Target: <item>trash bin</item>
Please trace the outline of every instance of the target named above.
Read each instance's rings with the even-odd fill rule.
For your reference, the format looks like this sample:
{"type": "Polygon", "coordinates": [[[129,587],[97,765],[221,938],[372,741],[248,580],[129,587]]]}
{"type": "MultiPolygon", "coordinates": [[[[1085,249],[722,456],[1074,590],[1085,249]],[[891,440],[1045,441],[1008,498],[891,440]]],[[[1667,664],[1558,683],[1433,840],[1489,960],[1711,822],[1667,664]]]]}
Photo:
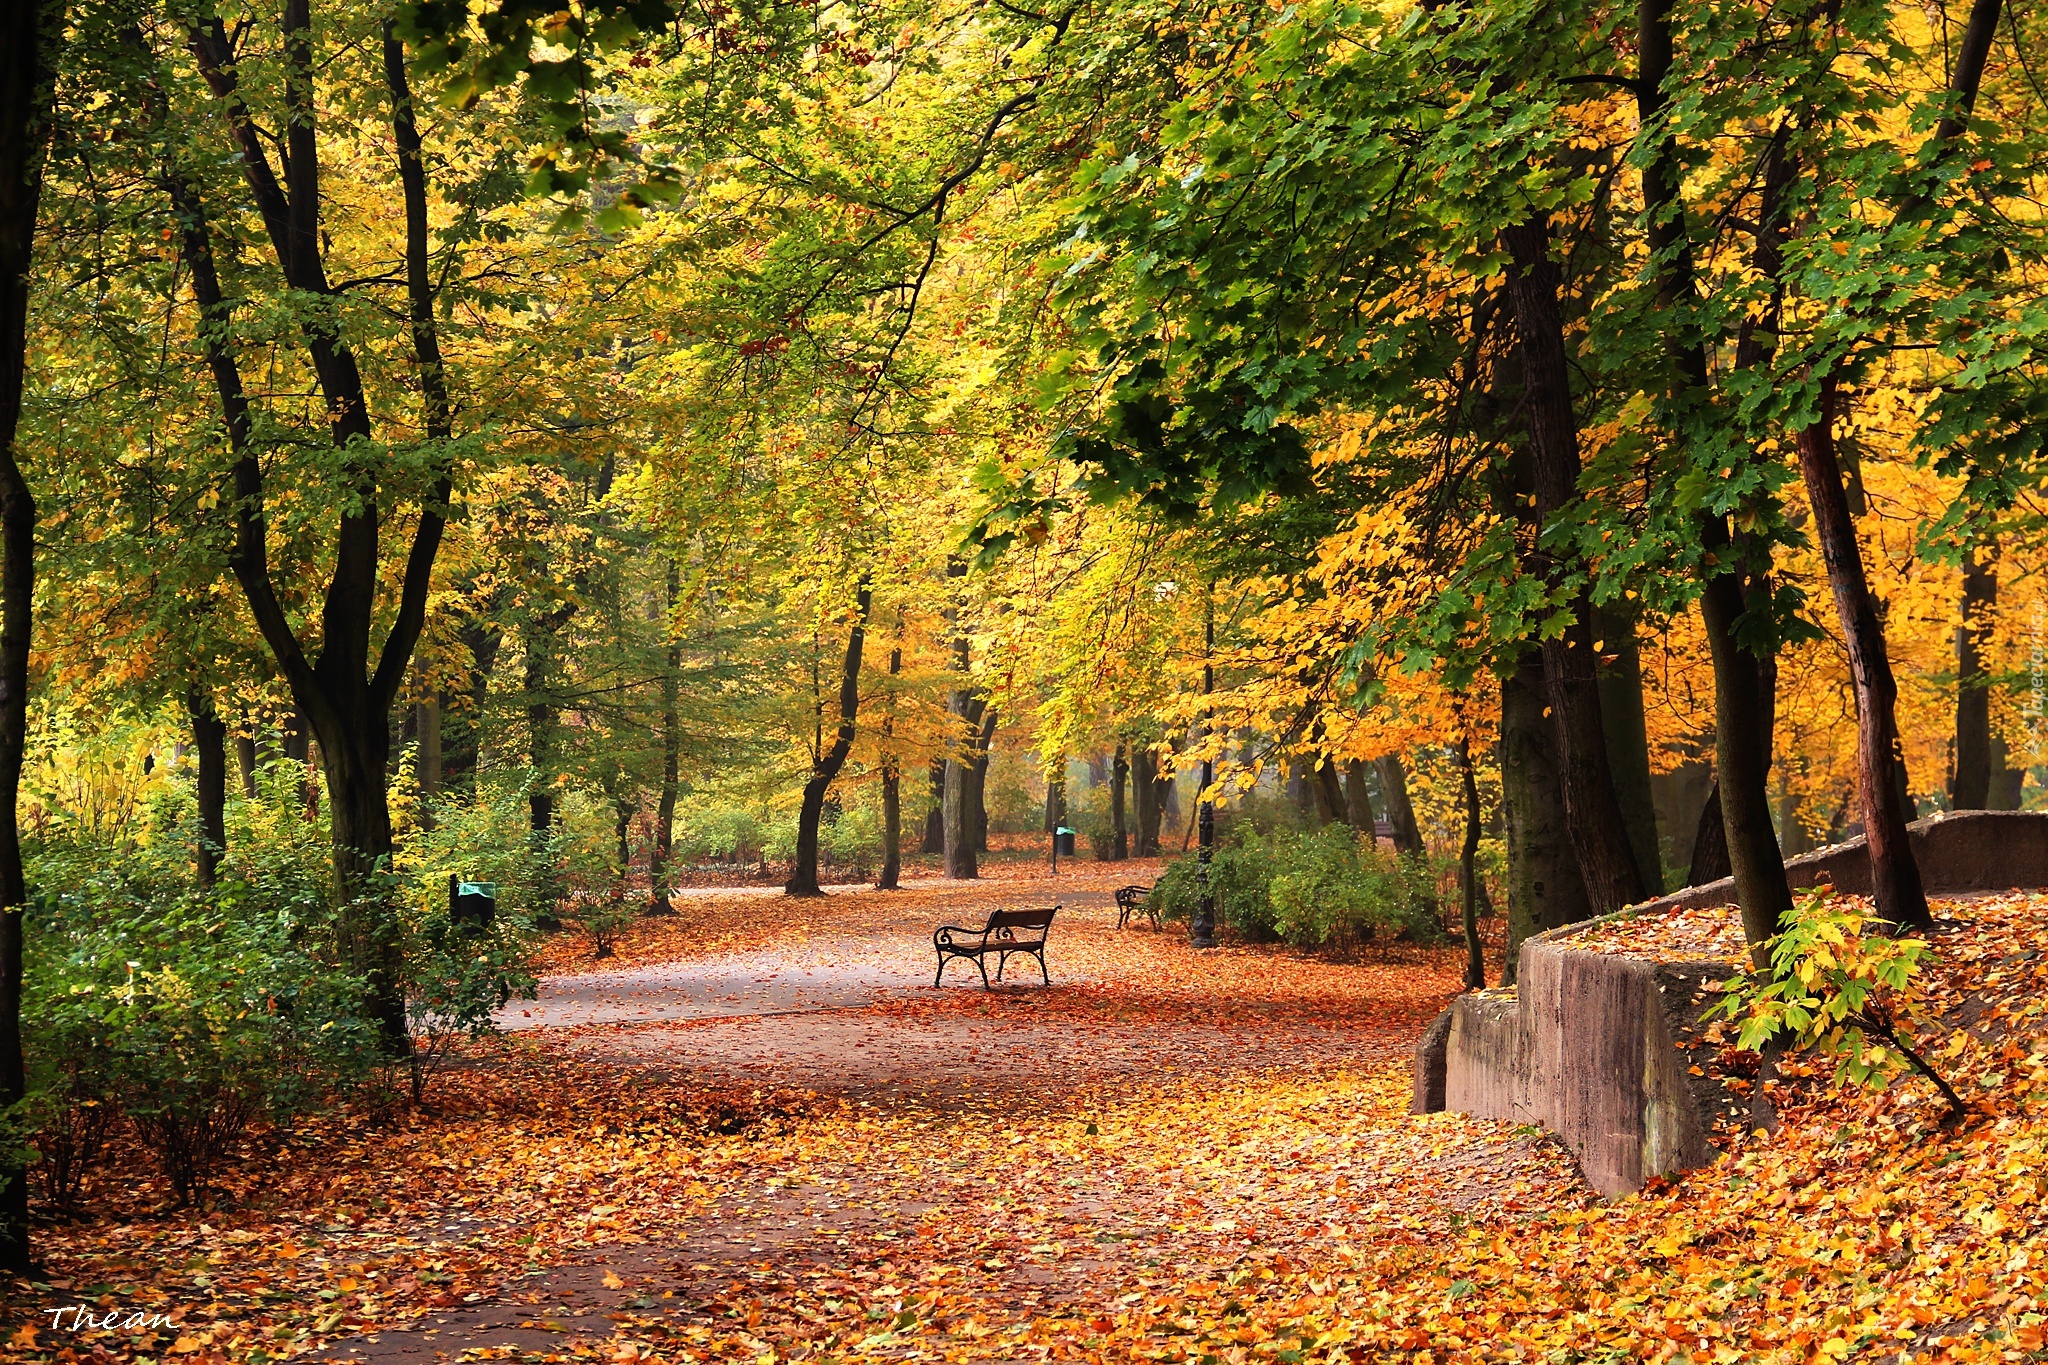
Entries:
{"type": "Polygon", "coordinates": [[[451,919],[458,925],[473,929],[482,929],[491,925],[495,919],[496,883],[460,880],[452,873],[449,879],[450,911],[451,919]]]}
{"type": "Polygon", "coordinates": [[[1062,856],[1074,856],[1075,850],[1076,830],[1062,826],[1056,830],[1055,836],[1057,853],[1062,856]]]}

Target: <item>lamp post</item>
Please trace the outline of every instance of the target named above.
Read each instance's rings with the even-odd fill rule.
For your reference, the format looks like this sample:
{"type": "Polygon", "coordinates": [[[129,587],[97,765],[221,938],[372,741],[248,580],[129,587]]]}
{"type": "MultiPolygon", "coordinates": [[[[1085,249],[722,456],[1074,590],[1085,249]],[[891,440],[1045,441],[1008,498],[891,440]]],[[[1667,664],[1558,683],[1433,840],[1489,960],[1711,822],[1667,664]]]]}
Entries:
{"type": "MultiPolygon", "coordinates": [[[[1210,876],[1215,837],[1214,812],[1209,790],[1213,780],[1213,757],[1205,753],[1200,770],[1201,789],[1198,794],[1198,829],[1199,839],[1197,876],[1200,898],[1190,923],[1191,945],[1199,950],[1215,947],[1215,908],[1210,876]]],[[[1205,647],[1203,685],[1205,699],[1213,693],[1214,606],[1212,583],[1205,593],[1205,647]]],[[[1203,726],[1203,743],[1208,744],[1213,723],[1213,709],[1205,706],[1203,726]]]]}

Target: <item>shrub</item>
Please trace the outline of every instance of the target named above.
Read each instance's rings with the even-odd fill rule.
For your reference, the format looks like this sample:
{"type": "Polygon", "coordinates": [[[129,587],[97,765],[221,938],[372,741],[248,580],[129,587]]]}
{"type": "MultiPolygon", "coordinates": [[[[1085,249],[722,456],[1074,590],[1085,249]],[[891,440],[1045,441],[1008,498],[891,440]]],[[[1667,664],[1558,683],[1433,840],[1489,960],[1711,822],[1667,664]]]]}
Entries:
{"type": "MultiPolygon", "coordinates": [[[[1250,942],[1284,941],[1298,948],[1347,947],[1387,932],[1433,942],[1442,932],[1428,906],[1428,875],[1409,861],[1367,845],[1347,829],[1334,826],[1312,834],[1295,834],[1282,829],[1224,844],[1215,851],[1210,875],[1219,923],[1250,942]]],[[[1164,918],[1187,919],[1199,901],[1196,859],[1184,857],[1169,863],[1149,898],[1164,918]]]]}
{"type": "Polygon", "coordinates": [[[833,819],[829,810],[820,830],[821,861],[837,867],[859,869],[874,865],[880,860],[884,836],[882,815],[878,806],[864,803],[845,808],[833,819]]]}
{"type": "Polygon", "coordinates": [[[686,812],[679,819],[673,845],[678,859],[684,862],[752,862],[762,857],[764,833],[761,823],[752,811],[739,806],[710,806],[686,812]]]}
{"type": "Polygon", "coordinates": [[[93,1110],[119,1108],[153,1148],[180,1203],[200,1201],[219,1163],[257,1116],[283,1122],[366,1074],[375,1056],[375,1030],[360,1014],[364,983],[324,961],[317,950],[333,940],[332,914],[317,900],[278,896],[279,886],[235,879],[211,892],[132,899],[118,867],[59,896],[43,890],[35,899],[35,961],[24,1002],[24,1022],[39,1098],[34,1139],[52,1195],[75,1194],[78,1174],[105,1122],[93,1110]]]}
{"type": "Polygon", "coordinates": [[[1868,1089],[1882,1089],[1909,1067],[1931,1080],[1949,1104],[1949,1119],[1961,1118],[1967,1106],[1951,1085],[1901,1036],[1927,1014],[1918,977],[1928,949],[1924,940],[1891,937],[1877,931],[1883,926],[1856,906],[1821,893],[1801,898],[1787,927],[1768,942],[1772,969],[1733,978],[1706,1018],[1724,1017],[1740,1022],[1739,1047],[1758,1052],[1775,1038],[1835,1058],[1837,1083],[1849,1082],[1868,1089]]]}
{"type": "Polygon", "coordinates": [[[1269,887],[1275,932],[1297,947],[1352,946],[1385,932],[1426,942],[1441,938],[1441,926],[1428,908],[1433,879],[1418,864],[1364,842],[1348,829],[1335,826],[1286,841],[1281,870],[1269,887]]]}

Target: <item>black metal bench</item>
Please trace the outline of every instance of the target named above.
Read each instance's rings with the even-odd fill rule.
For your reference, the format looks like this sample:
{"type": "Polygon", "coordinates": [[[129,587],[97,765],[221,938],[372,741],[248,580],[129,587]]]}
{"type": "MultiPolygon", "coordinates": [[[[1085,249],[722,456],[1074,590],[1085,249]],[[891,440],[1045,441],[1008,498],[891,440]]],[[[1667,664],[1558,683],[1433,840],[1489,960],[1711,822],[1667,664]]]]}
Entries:
{"type": "Polygon", "coordinates": [[[990,985],[983,958],[992,952],[999,957],[995,981],[1001,981],[1008,955],[1015,953],[1034,955],[1040,963],[1042,980],[1049,985],[1044,952],[1049,927],[1060,905],[1048,908],[991,912],[986,924],[979,929],[948,925],[936,929],[933,940],[938,959],[935,987],[941,984],[944,968],[952,957],[971,959],[980,971],[985,989],[990,985]]]}
{"type": "Polygon", "coordinates": [[[1147,900],[1153,887],[1138,885],[1127,885],[1117,890],[1115,894],[1119,915],[1117,927],[1122,930],[1133,916],[1142,914],[1150,918],[1153,929],[1160,930],[1161,926],[1158,910],[1147,900]]]}

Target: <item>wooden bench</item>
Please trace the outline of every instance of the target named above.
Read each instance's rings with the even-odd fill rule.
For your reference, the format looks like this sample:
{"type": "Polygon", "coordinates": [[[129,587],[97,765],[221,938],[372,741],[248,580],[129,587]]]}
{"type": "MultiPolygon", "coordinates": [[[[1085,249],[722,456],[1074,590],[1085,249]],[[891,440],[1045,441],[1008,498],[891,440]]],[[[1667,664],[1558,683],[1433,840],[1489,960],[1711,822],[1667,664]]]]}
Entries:
{"type": "Polygon", "coordinates": [[[1040,963],[1042,980],[1049,986],[1044,953],[1049,927],[1060,905],[1047,908],[991,912],[986,924],[979,929],[945,925],[935,931],[933,940],[939,963],[934,986],[940,986],[944,968],[951,958],[972,959],[980,972],[985,989],[990,985],[983,958],[992,952],[999,956],[995,981],[1001,981],[1008,955],[1015,953],[1034,955],[1040,963]]]}
{"type": "Polygon", "coordinates": [[[1117,890],[1115,894],[1119,915],[1117,927],[1122,930],[1133,916],[1142,914],[1148,916],[1155,931],[1162,928],[1157,908],[1149,903],[1148,898],[1153,888],[1149,886],[1127,885],[1117,890]]]}

